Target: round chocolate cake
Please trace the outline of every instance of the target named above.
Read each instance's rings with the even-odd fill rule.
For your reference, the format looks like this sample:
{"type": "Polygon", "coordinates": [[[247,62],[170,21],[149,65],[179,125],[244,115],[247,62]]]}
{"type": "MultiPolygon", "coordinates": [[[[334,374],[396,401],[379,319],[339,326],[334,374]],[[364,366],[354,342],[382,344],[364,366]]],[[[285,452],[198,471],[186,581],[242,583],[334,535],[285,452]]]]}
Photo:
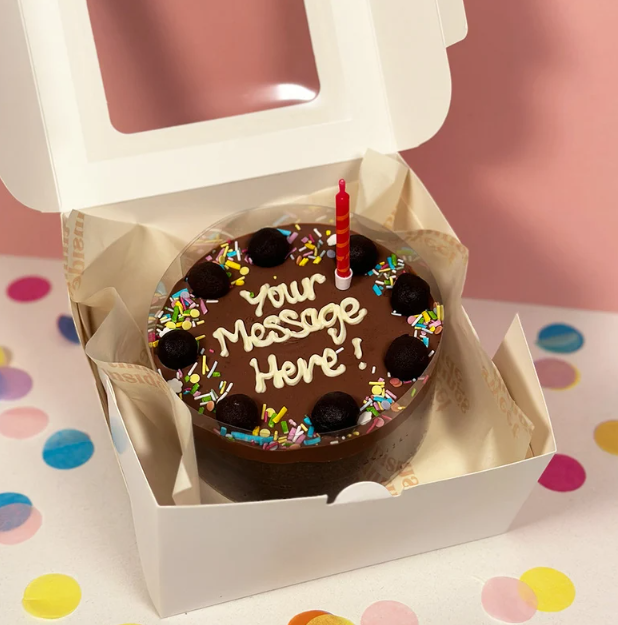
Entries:
{"type": "Polygon", "coordinates": [[[295,223],[267,228],[225,242],[203,255],[177,283],[150,325],[149,340],[154,364],[173,391],[192,409],[198,462],[202,478],[229,499],[241,501],[327,494],[331,498],[352,482],[367,480],[386,482],[415,454],[428,424],[413,413],[427,391],[443,328],[444,308],[433,298],[429,284],[412,270],[410,256],[392,251],[361,234],[351,234],[350,263],[354,276],[349,290],[339,291],[335,285],[335,230],[322,223],[295,223]]]}

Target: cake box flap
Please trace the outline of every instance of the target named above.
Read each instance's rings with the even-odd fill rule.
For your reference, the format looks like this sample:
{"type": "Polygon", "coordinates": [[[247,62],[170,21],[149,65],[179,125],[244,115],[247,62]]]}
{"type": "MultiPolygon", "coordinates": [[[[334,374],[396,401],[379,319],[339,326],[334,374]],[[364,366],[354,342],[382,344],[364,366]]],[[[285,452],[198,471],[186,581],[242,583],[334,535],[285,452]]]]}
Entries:
{"type": "Polygon", "coordinates": [[[440,129],[449,108],[451,87],[446,45],[466,35],[462,0],[305,0],[304,5],[319,84],[314,98],[297,104],[182,125],[123,134],[112,125],[87,0],[4,0],[0,5],[0,78],[4,87],[0,100],[0,134],[4,141],[0,155],[0,176],[14,196],[25,204],[42,211],[70,211],[216,185],[355,159],[371,147],[386,154],[414,147],[430,139],[440,129]]]}

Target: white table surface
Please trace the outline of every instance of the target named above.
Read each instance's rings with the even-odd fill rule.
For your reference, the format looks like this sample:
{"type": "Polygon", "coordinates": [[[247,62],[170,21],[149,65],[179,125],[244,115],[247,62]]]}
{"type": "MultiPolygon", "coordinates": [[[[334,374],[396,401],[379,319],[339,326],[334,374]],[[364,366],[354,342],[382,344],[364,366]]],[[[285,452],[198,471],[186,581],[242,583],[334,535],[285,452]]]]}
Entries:
{"type": "MultiPolygon", "coordinates": [[[[167,619],[169,625],[286,625],[293,616],[305,610],[317,609],[337,614],[358,625],[365,609],[376,601],[393,600],[406,604],[415,612],[421,625],[479,625],[496,622],[482,609],[481,594],[485,581],[498,576],[518,577],[533,567],[551,567],[566,574],[577,589],[574,603],[561,612],[537,612],[529,622],[541,625],[609,625],[618,622],[618,457],[600,449],[592,436],[598,423],[618,419],[618,355],[618,315],[528,305],[468,300],[465,305],[488,351],[492,354],[515,313],[520,312],[535,359],[552,357],[568,361],[582,373],[580,383],[568,390],[546,390],[560,452],[575,457],[585,468],[587,479],[581,488],[571,492],[555,492],[537,485],[509,533],[498,537],[379,565],[167,619]],[[540,328],[559,321],[577,327],[585,337],[584,347],[571,354],[551,354],[534,345],[540,328]]],[[[19,405],[42,408],[49,416],[49,425],[38,435],[20,441],[0,435],[0,492],[25,493],[43,516],[42,528],[31,538],[17,545],[0,544],[0,624],[17,625],[39,622],[22,608],[23,591],[31,580],[46,573],[62,573],[74,577],[82,588],[82,601],[74,612],[60,621],[69,625],[152,625],[160,622],[149,599],[142,576],[134,538],[128,498],[81,348],[64,339],[56,328],[56,318],[68,310],[60,261],[0,257],[0,346],[12,352],[10,365],[27,371],[33,379],[33,389],[22,399],[0,402],[0,412],[19,405]],[[49,436],[65,427],[86,431],[96,446],[92,459],[76,469],[61,471],[48,466],[42,459],[42,448],[49,436]],[[26,275],[42,275],[52,282],[51,292],[38,302],[14,303],[5,292],[11,281],[26,275]]]]}

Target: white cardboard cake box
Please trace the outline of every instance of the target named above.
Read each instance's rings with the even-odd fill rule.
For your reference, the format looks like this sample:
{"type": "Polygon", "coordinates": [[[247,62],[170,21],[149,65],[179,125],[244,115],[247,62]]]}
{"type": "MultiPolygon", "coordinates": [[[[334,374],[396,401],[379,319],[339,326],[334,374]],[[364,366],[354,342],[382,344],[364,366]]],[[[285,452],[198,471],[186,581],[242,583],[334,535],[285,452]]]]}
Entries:
{"type": "MultiPolygon", "coordinates": [[[[320,82],[320,92],[315,100],[291,107],[134,134],[122,134],[111,126],[86,0],[0,0],[0,175],[11,192],[23,203],[42,211],[71,211],[113,205],[116,211],[137,202],[170,207],[188,196],[212,211],[212,222],[232,211],[277,202],[331,186],[342,176],[355,181],[361,156],[368,147],[389,154],[417,146],[432,137],[441,126],[449,108],[451,86],[446,47],[464,38],[467,29],[462,0],[304,0],[320,82]]],[[[519,463],[414,487],[394,498],[378,484],[362,483],[349,487],[330,505],[324,497],[280,501],[192,506],[162,506],[157,504],[123,424],[111,385],[107,384],[109,422],[119,424],[114,439],[130,497],[138,547],[149,592],[160,615],[168,616],[331,574],[494,535],[506,531],[554,453],[555,445],[547,410],[521,326],[516,319],[494,359],[511,394],[535,426],[529,457],[519,463]],[[311,548],[296,559],[285,549],[275,549],[284,520],[293,518],[295,530],[311,548]],[[260,539],[245,545],[246,527],[260,527],[260,539]],[[380,532],[366,532],[367,527],[381,527],[380,532]]],[[[416,214],[426,227],[449,225],[418,179],[411,176],[416,214]]]]}

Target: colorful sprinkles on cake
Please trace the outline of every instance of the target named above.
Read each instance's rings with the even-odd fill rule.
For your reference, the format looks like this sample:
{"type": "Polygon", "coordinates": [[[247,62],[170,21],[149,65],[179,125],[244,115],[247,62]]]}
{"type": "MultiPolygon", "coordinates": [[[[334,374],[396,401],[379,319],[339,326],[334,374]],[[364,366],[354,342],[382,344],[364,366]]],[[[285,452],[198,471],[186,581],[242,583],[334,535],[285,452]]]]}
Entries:
{"type": "MultiPolygon", "coordinates": [[[[195,401],[199,401],[198,413],[202,414],[206,411],[214,413],[217,402],[226,397],[235,385],[221,379],[221,373],[217,371],[218,362],[212,355],[214,351],[200,346],[200,341],[206,338],[205,333],[195,337],[198,344],[198,360],[184,375],[181,369],[177,371],[176,378],[181,386],[173,380],[167,382],[182,400],[183,395],[191,395],[195,401]]],[[[218,304],[218,300],[203,299],[194,296],[187,286],[170,295],[168,306],[157,313],[158,326],[154,333],[149,334],[149,347],[156,348],[161,337],[172,330],[181,328],[188,331],[205,323],[204,316],[208,314],[208,306],[218,304]]],[[[244,286],[246,277],[250,272],[250,261],[246,254],[248,250],[239,248],[238,241],[227,241],[216,248],[204,257],[204,261],[215,262],[225,270],[230,280],[231,287],[244,286]]]]}
{"type": "MultiPolygon", "coordinates": [[[[339,433],[331,432],[321,435],[315,429],[309,415],[294,416],[293,406],[269,406],[265,403],[261,404],[260,423],[252,432],[239,430],[219,422],[213,430],[222,437],[271,450],[282,450],[317,445],[324,441],[335,444],[382,427],[395,417],[397,412],[406,408],[398,402],[410,390],[410,400],[417,394],[417,387],[403,390],[404,386],[413,385],[417,380],[400,380],[387,373],[387,377],[371,377],[365,397],[360,408],[356,427],[339,433]]],[[[191,396],[200,414],[207,414],[216,419],[217,404],[234,390],[234,382],[224,379],[220,371],[218,358],[213,349],[207,348],[205,339],[213,330],[206,325],[201,333],[197,328],[207,323],[209,307],[218,305],[218,300],[203,299],[193,295],[188,286],[179,289],[169,296],[166,306],[150,319],[149,347],[156,348],[161,337],[175,329],[193,330],[198,344],[198,360],[184,370],[180,370],[166,383],[182,399],[191,396]]],[[[287,258],[300,267],[320,264],[325,257],[334,258],[335,235],[331,229],[313,224],[299,224],[283,225],[287,221],[285,217],[273,225],[287,238],[290,248],[287,258]]],[[[224,242],[204,256],[203,260],[219,264],[226,272],[230,280],[231,288],[244,286],[250,274],[252,264],[246,249],[241,249],[237,240],[224,242]]],[[[408,257],[391,253],[385,260],[377,264],[368,274],[367,297],[382,296],[392,289],[398,277],[407,271],[406,261],[408,257]]],[[[439,334],[443,331],[444,307],[437,303],[430,309],[406,319],[416,338],[429,347],[429,336],[439,334]]],[[[338,354],[348,348],[359,360],[358,369],[374,376],[377,367],[375,362],[360,362],[363,355],[359,339],[351,335],[345,345],[334,350],[338,354]]],[[[427,378],[425,374],[418,381],[424,383],[427,378]]],[[[271,279],[277,280],[275,268],[271,279]]],[[[395,317],[402,317],[397,312],[391,312],[395,317]]],[[[434,351],[429,351],[429,358],[434,357],[434,351]]]]}

